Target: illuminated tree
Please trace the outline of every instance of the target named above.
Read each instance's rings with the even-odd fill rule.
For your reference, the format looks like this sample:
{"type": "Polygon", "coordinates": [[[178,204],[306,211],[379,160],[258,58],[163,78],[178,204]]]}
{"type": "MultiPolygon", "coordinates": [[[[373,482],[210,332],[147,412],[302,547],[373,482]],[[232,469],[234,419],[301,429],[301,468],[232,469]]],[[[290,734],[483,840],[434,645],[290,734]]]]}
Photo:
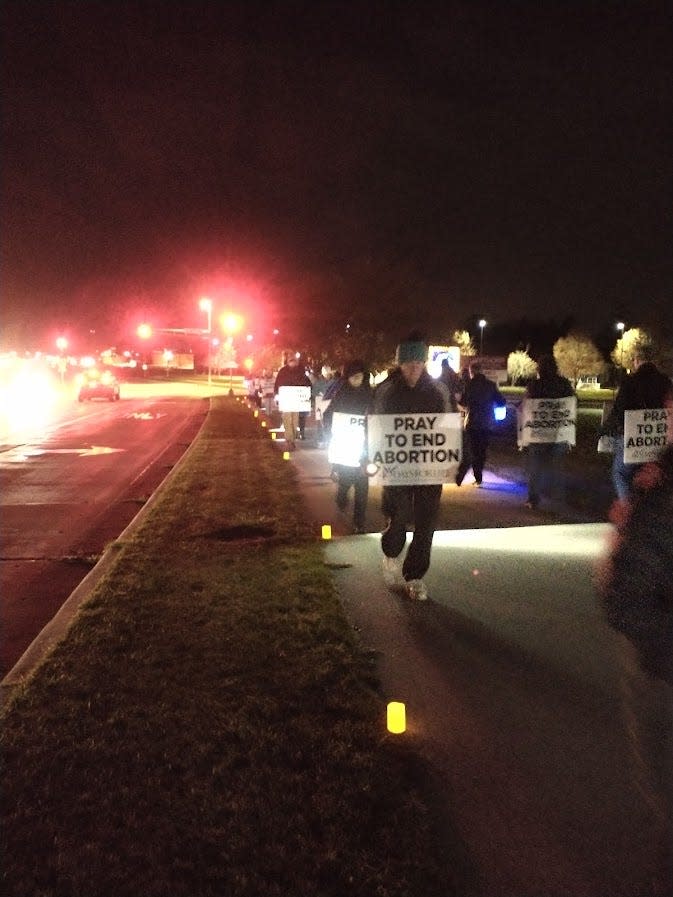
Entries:
{"type": "Polygon", "coordinates": [[[553,348],[553,354],[558,366],[559,373],[569,379],[575,384],[581,376],[597,376],[602,373],[605,363],[599,351],[591,339],[587,335],[577,332],[573,332],[564,337],[558,339],[553,348]]]}
{"type": "Polygon", "coordinates": [[[645,345],[651,345],[652,341],[651,336],[644,330],[640,328],[631,328],[623,332],[622,336],[618,339],[615,347],[611,354],[611,358],[615,365],[630,370],[634,369],[635,359],[641,347],[645,345]]]}
{"type": "Polygon", "coordinates": [[[537,372],[537,364],[525,350],[518,350],[510,353],[507,359],[507,371],[509,380],[513,384],[517,384],[534,378],[537,372]]]}
{"type": "Polygon", "coordinates": [[[467,330],[455,330],[451,340],[451,345],[457,345],[460,349],[461,356],[473,356],[477,354],[476,349],[473,343],[470,335],[467,330]]]}

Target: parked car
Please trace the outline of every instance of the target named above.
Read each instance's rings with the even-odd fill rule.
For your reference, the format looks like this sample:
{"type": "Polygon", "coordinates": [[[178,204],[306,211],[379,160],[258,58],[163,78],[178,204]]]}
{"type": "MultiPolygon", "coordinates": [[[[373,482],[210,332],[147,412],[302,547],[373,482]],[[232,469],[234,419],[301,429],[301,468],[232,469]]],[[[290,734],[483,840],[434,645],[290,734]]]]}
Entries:
{"type": "Polygon", "coordinates": [[[88,399],[101,398],[111,401],[116,401],[120,399],[120,388],[119,383],[115,375],[110,370],[101,370],[97,368],[90,368],[83,372],[78,394],[78,401],[82,402],[88,399]]]}

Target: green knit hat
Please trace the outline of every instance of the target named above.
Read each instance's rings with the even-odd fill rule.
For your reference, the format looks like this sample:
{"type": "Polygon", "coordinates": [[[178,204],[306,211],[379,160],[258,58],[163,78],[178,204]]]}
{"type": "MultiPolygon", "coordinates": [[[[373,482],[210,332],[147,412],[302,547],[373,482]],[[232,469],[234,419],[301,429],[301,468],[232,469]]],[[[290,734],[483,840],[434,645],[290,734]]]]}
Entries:
{"type": "Polygon", "coordinates": [[[428,347],[425,342],[418,340],[402,340],[397,348],[396,358],[398,365],[406,362],[415,361],[426,362],[428,357],[428,347]]]}

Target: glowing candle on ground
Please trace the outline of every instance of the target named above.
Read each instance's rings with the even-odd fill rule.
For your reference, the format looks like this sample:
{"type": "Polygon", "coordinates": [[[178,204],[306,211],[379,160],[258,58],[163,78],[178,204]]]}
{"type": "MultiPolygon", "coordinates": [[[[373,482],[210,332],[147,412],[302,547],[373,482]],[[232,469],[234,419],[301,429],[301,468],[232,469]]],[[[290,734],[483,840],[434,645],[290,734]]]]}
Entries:
{"type": "Polygon", "coordinates": [[[289,460],[290,458],[290,452],[288,451],[284,451],[283,454],[283,460],[289,460]]]}
{"type": "Polygon", "coordinates": [[[398,734],[403,733],[406,729],[406,713],[405,704],[401,702],[390,702],[387,706],[387,725],[388,731],[394,734],[398,734]]]}
{"type": "Polygon", "coordinates": [[[327,524],[323,524],[321,529],[322,535],[322,540],[330,540],[332,537],[331,525],[327,524]]]}

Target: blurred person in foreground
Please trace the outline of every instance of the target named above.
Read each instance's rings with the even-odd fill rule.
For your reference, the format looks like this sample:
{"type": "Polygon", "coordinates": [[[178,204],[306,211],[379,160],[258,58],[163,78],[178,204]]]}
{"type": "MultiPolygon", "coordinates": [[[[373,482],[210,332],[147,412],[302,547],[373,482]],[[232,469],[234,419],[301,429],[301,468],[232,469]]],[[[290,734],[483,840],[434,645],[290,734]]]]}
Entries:
{"type": "Polygon", "coordinates": [[[485,466],[491,431],[494,424],[494,410],[496,406],[504,406],[505,400],[494,382],[490,380],[483,374],[481,364],[474,361],[469,367],[469,379],[465,386],[458,406],[465,411],[463,456],[456,475],[456,485],[460,487],[468,470],[472,468],[476,487],[482,487],[483,471],[485,466]]]}
{"type": "MultiPolygon", "coordinates": [[[[432,543],[441,499],[442,484],[431,485],[383,486],[383,513],[389,520],[381,540],[384,578],[388,585],[403,587],[410,598],[423,601],[429,596],[423,578],[429,568],[432,543]],[[399,558],[406,544],[407,526],[413,522],[413,537],[402,564],[399,558]]],[[[448,387],[430,376],[426,369],[428,346],[419,332],[415,331],[399,343],[396,356],[397,366],[374,391],[373,412],[378,414],[439,413],[456,411],[448,387]]]]}
{"type": "Polygon", "coordinates": [[[609,625],[624,637],[620,652],[620,699],[634,767],[634,775],[651,808],[658,871],[652,894],[673,895],[673,461],[673,445],[669,444],[657,462],[645,465],[635,476],[630,500],[615,501],[611,515],[616,528],[609,556],[598,570],[597,588],[609,625]]]}
{"type": "MultiPolygon", "coordinates": [[[[342,413],[365,416],[370,409],[372,396],[367,369],[363,361],[357,359],[345,365],[342,383],[325,411],[323,423],[327,440],[331,439],[333,413],[342,413]]],[[[333,474],[337,482],[336,503],[341,513],[346,511],[351,487],[354,494],[353,517],[353,526],[355,534],[363,534],[366,530],[366,514],[369,484],[369,479],[366,473],[366,438],[362,446],[362,453],[357,467],[343,464],[333,464],[333,474]]]]}
{"type": "MultiPolygon", "coordinates": [[[[532,443],[528,445],[528,496],[525,505],[533,510],[539,506],[543,492],[551,497],[561,490],[559,472],[562,458],[569,450],[568,442],[555,442],[553,443],[532,443]]],[[[574,397],[574,390],[569,380],[559,374],[556,361],[552,355],[544,355],[539,358],[537,378],[528,385],[525,395],[530,399],[574,397]]]]}
{"type": "Polygon", "coordinates": [[[625,378],[617,393],[614,404],[602,428],[601,433],[614,437],[614,452],[612,468],[612,481],[618,499],[623,500],[628,499],[635,474],[643,465],[624,462],[624,417],[626,410],[659,409],[671,404],[673,400],[673,385],[668,377],[657,368],[653,361],[654,355],[652,346],[646,344],[639,347],[634,360],[634,372],[625,378]]]}
{"type": "MultiPolygon", "coordinates": [[[[280,387],[285,386],[295,387],[300,386],[311,388],[311,382],[304,369],[299,363],[299,358],[296,353],[289,353],[286,357],[286,363],[279,370],[275,380],[274,389],[274,394],[277,399],[280,387]]],[[[285,411],[281,413],[287,448],[293,451],[296,447],[296,440],[300,434],[300,411],[285,411]]]]}

